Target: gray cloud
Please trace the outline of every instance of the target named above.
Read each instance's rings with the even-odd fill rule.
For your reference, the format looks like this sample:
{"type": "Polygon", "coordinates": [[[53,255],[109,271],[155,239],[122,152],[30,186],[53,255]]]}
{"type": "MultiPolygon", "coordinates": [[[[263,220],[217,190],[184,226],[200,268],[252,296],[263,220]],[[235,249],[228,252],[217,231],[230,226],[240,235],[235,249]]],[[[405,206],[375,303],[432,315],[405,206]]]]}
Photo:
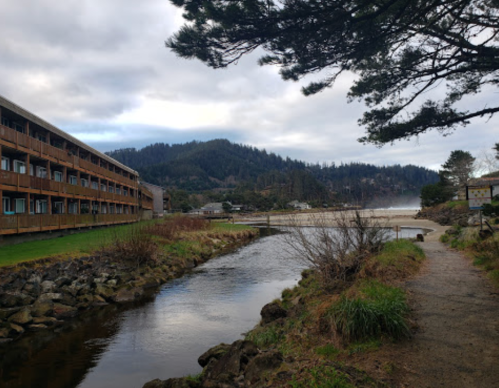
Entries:
{"type": "MultiPolygon", "coordinates": [[[[347,75],[339,79],[335,87],[315,96],[306,98],[299,93],[300,87],[309,81],[294,83],[281,81],[276,68],[256,66],[259,51],[242,59],[237,66],[215,71],[198,62],[179,59],[164,47],[164,40],[177,29],[181,22],[180,12],[166,0],[152,0],[140,3],[130,0],[85,1],[67,0],[19,0],[15,2],[3,2],[0,17],[0,53],[0,94],[103,151],[132,146],[141,147],[156,142],[183,142],[223,137],[233,141],[257,146],[280,154],[314,163],[324,161],[347,162],[354,161],[378,164],[415,164],[436,168],[445,161],[452,150],[461,149],[476,153],[497,141],[498,119],[477,119],[467,128],[458,130],[451,136],[443,138],[440,134],[431,132],[411,141],[403,141],[380,149],[360,144],[355,140],[364,132],[356,123],[365,107],[360,103],[346,104],[346,94],[355,76],[347,75]]],[[[472,103],[466,102],[465,106],[476,104],[483,106],[496,97],[493,90],[487,90],[472,103]]]]}

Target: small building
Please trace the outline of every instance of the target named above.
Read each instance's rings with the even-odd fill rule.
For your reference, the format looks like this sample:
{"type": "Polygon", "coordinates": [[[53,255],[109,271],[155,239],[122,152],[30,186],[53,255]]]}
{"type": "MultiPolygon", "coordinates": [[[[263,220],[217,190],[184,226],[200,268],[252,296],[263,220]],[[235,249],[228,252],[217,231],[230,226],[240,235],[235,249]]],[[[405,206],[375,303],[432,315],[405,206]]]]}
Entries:
{"type": "Polygon", "coordinates": [[[153,207],[152,206],[153,213],[155,217],[162,217],[164,214],[164,195],[165,191],[162,187],[145,182],[140,182],[142,186],[146,187],[152,195],[153,207]]]}
{"type": "Polygon", "coordinates": [[[222,203],[209,203],[200,208],[202,214],[208,215],[215,214],[219,214],[224,212],[222,203]]]}
{"type": "Polygon", "coordinates": [[[302,202],[300,202],[296,200],[292,201],[287,204],[289,207],[292,207],[297,210],[306,210],[311,209],[311,207],[308,203],[302,202]]]}

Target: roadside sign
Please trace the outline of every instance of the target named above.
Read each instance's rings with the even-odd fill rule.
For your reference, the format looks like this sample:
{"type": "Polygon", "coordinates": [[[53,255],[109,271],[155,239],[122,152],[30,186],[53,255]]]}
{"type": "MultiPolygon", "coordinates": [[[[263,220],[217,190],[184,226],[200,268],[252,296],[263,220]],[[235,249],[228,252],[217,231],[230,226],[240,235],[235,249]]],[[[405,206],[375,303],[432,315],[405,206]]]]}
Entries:
{"type": "Polygon", "coordinates": [[[491,186],[467,186],[467,198],[469,202],[469,209],[474,210],[483,210],[483,204],[491,204],[492,194],[491,186]]]}

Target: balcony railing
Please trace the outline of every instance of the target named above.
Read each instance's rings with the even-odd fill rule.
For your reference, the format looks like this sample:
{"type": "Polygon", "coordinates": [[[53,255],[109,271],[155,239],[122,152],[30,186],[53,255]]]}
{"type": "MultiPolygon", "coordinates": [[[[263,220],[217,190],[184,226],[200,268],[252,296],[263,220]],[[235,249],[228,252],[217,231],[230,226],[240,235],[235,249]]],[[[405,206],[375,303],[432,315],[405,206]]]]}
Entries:
{"type": "Polygon", "coordinates": [[[137,214],[100,214],[96,215],[86,214],[73,215],[69,214],[54,215],[46,214],[31,215],[19,214],[14,215],[0,215],[0,234],[10,234],[28,232],[32,232],[83,227],[103,225],[108,225],[135,222],[139,220],[137,214]]]}
{"type": "Polygon", "coordinates": [[[0,170],[0,185],[11,186],[13,190],[19,190],[19,188],[32,189],[52,192],[54,196],[64,194],[68,195],[89,197],[89,199],[102,199],[111,202],[119,202],[137,205],[137,200],[135,197],[112,193],[81,186],[69,184],[64,182],[58,182],[44,178],[31,176],[10,171],[0,170]]]}
{"type": "Polygon", "coordinates": [[[138,186],[137,181],[131,179],[85,160],[71,154],[67,151],[43,142],[5,126],[0,125],[0,140],[10,143],[18,148],[21,147],[36,152],[41,156],[55,159],[57,163],[75,168],[75,169],[80,168],[103,176],[134,188],[138,186]]]}

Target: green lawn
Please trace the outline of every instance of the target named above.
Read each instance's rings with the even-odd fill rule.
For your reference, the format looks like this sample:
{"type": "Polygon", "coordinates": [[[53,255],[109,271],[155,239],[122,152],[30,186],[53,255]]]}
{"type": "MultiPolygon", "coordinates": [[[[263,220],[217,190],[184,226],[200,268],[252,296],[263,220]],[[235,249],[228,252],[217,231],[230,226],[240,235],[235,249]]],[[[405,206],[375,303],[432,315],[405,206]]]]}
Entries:
{"type": "MultiPolygon", "coordinates": [[[[64,258],[88,254],[112,242],[114,235],[124,233],[128,229],[136,226],[138,224],[129,224],[112,227],[96,229],[41,241],[32,241],[19,244],[0,247],[0,267],[11,265],[21,262],[51,257],[59,257],[64,258]]],[[[214,223],[213,228],[214,231],[235,231],[249,229],[250,227],[245,225],[214,223]]],[[[145,221],[139,224],[158,222],[156,221],[145,221]]]]}
{"type": "Polygon", "coordinates": [[[113,237],[116,233],[120,233],[130,228],[133,224],[128,225],[123,225],[112,227],[95,229],[77,233],[61,237],[38,241],[33,241],[12,245],[0,247],[0,267],[11,265],[21,262],[57,256],[66,257],[77,256],[83,254],[87,254],[111,242],[113,237]]]}

